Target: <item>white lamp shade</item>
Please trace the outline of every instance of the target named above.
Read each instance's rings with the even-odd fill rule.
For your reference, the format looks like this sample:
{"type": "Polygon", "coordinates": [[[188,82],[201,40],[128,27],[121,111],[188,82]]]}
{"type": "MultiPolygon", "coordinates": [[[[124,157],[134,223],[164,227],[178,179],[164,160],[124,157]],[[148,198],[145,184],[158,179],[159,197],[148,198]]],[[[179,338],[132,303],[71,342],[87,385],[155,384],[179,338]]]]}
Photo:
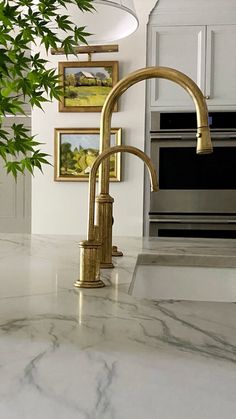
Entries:
{"type": "Polygon", "coordinates": [[[87,38],[88,44],[104,44],[113,42],[128,36],[134,32],[138,27],[138,19],[134,7],[133,0],[94,0],[94,4],[95,10],[91,12],[82,12],[77,10],[76,6],[70,5],[69,4],[67,12],[70,16],[73,22],[74,23],[79,26],[86,26],[86,31],[93,34],[87,38]]]}
{"type": "MultiPolygon", "coordinates": [[[[78,8],[75,4],[69,3],[66,8],[62,7],[59,9],[59,13],[63,15],[67,15],[72,22],[79,27],[86,27],[85,31],[92,35],[86,38],[88,44],[104,44],[113,42],[128,36],[134,32],[138,27],[139,22],[134,7],[133,0],[93,0],[95,10],[82,12],[78,8]]],[[[60,39],[64,39],[67,33],[57,28],[57,35],[60,39]]],[[[38,12],[38,6],[39,0],[33,0],[33,9],[38,12]]],[[[55,24],[55,20],[52,20],[48,26],[52,29],[56,29],[57,25],[55,24]]],[[[28,7],[23,6],[22,9],[23,14],[28,12],[28,7]]]]}

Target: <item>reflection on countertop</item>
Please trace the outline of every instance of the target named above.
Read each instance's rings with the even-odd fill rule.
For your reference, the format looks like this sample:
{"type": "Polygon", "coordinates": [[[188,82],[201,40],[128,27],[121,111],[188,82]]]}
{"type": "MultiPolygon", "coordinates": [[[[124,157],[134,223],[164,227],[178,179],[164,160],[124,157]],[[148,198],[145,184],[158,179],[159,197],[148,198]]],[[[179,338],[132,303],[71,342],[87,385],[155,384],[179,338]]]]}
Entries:
{"type": "Polygon", "coordinates": [[[102,278],[107,285],[105,289],[91,290],[78,290],[73,288],[73,284],[78,275],[79,252],[78,248],[79,236],[55,236],[0,234],[0,243],[0,417],[4,419],[75,419],[154,419],[158,418],[173,419],[216,419],[224,417],[234,419],[236,407],[235,393],[236,377],[236,303],[225,303],[178,301],[162,301],[139,299],[127,294],[138,254],[142,253],[166,255],[202,255],[212,257],[236,259],[236,241],[231,240],[169,239],[149,239],[117,238],[115,243],[124,251],[125,257],[114,259],[115,269],[102,271],[102,278]]]}

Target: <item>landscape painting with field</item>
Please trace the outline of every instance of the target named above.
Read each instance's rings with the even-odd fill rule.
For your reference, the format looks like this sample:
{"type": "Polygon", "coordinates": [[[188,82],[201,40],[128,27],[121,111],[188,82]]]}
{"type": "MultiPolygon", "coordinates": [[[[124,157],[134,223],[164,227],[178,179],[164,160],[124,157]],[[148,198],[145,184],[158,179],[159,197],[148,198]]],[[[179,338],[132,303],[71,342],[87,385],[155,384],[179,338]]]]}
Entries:
{"type": "Polygon", "coordinates": [[[59,110],[69,112],[92,112],[101,111],[101,110],[106,98],[115,84],[118,82],[118,62],[114,61],[109,62],[63,62],[59,63],[59,73],[61,76],[64,89],[64,96],[59,103],[59,110]]]}
{"type": "MultiPolygon", "coordinates": [[[[93,163],[99,153],[99,139],[100,141],[99,129],[55,129],[55,163],[54,167],[55,171],[55,175],[54,179],[57,181],[88,181],[90,171],[93,163]]],[[[114,181],[120,181],[120,153],[110,156],[110,179],[114,181]]],[[[117,145],[121,144],[121,129],[113,128],[111,131],[111,146],[117,145]]]]}

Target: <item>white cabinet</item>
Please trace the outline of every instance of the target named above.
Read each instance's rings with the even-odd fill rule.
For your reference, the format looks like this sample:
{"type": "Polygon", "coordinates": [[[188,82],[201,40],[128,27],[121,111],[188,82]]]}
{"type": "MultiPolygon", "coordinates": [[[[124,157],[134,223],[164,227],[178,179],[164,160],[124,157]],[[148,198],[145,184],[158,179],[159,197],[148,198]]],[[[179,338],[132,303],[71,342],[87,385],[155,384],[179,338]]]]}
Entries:
{"type": "MultiPolygon", "coordinates": [[[[204,90],[204,75],[203,73],[205,57],[205,41],[206,37],[205,32],[206,28],[201,26],[155,27],[151,27],[151,44],[149,61],[149,65],[154,66],[160,66],[171,67],[181,71],[197,82],[200,88],[204,90]]],[[[150,101],[151,107],[188,107],[193,102],[188,93],[175,83],[165,80],[157,79],[153,79],[150,84],[150,101]]]]}
{"type": "Polygon", "coordinates": [[[30,232],[30,175],[28,174],[25,175],[19,174],[16,182],[11,174],[7,175],[4,166],[3,162],[4,161],[0,160],[0,203],[1,201],[0,210],[0,233],[26,233],[30,232]]]}
{"type": "MultiPolygon", "coordinates": [[[[26,233],[30,232],[30,223],[31,201],[31,175],[27,172],[23,175],[19,173],[16,182],[12,174],[7,174],[4,161],[0,158],[0,233],[26,233]]],[[[3,129],[9,130],[13,123],[19,124],[23,124],[28,128],[30,128],[31,119],[22,117],[9,117],[4,119],[3,129]]]]}
{"type": "MultiPolygon", "coordinates": [[[[198,25],[194,26],[177,26],[173,27],[163,26],[151,26],[149,36],[150,35],[148,65],[163,66],[175,68],[186,74],[195,81],[208,99],[208,106],[213,107],[222,108],[222,106],[229,108],[233,107],[236,108],[236,50],[234,46],[236,35],[236,25],[227,25],[201,26],[198,25]]],[[[149,90],[150,104],[151,108],[159,108],[186,109],[193,108],[193,103],[190,97],[181,87],[167,80],[153,79],[149,85],[149,90]]]]}
{"type": "Polygon", "coordinates": [[[216,25],[207,27],[206,58],[206,76],[205,95],[209,97],[208,104],[210,106],[215,106],[220,107],[225,106],[229,107],[230,106],[236,108],[236,50],[235,46],[236,32],[236,25],[216,25]]]}

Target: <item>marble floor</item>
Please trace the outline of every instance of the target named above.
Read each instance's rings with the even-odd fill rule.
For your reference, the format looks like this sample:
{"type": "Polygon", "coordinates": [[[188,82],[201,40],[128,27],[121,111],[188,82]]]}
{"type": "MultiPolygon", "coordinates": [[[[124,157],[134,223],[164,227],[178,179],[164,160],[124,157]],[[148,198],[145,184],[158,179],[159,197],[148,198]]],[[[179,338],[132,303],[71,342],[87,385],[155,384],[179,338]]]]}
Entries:
{"type": "Polygon", "coordinates": [[[0,419],[197,419],[235,419],[236,405],[235,389],[236,381],[236,304],[223,302],[176,301],[138,298],[128,294],[129,288],[138,254],[143,253],[178,255],[207,255],[236,260],[236,242],[228,240],[167,240],[117,239],[115,243],[124,251],[125,257],[115,259],[115,269],[102,271],[102,277],[108,287],[96,290],[78,290],[73,288],[73,281],[78,278],[78,237],[12,235],[0,234],[0,419]]]}

